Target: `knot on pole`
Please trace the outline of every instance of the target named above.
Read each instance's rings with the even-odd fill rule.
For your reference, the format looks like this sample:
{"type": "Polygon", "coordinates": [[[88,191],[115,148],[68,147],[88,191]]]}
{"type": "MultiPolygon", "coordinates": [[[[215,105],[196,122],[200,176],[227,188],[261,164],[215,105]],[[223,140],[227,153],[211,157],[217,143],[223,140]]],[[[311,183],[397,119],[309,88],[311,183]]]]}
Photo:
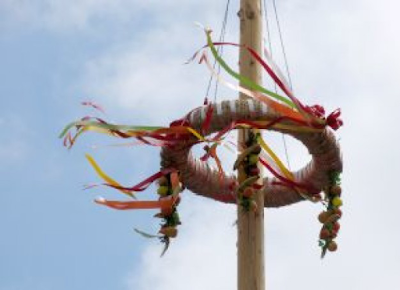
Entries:
{"type": "Polygon", "coordinates": [[[252,6],[248,3],[246,3],[245,10],[245,14],[246,18],[250,20],[255,18],[255,12],[252,6]]]}

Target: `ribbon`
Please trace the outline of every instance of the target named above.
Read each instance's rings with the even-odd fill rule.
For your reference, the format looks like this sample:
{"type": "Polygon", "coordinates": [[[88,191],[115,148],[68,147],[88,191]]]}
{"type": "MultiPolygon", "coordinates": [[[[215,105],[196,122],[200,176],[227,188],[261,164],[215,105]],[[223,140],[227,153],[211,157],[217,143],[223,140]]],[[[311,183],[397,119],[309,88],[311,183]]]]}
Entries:
{"type": "Polygon", "coordinates": [[[154,145],[142,138],[145,137],[161,141],[165,141],[173,144],[180,141],[189,139],[190,135],[195,135],[200,141],[205,141],[205,139],[201,134],[191,127],[185,126],[160,127],[140,126],[115,125],[107,123],[98,118],[96,121],[84,120],[73,122],[66,126],[59,136],[60,138],[64,137],[64,144],[70,143],[70,147],[74,144],[78,136],[87,131],[92,131],[108,135],[121,137],[122,138],[136,138],[149,145],[154,145]],[[77,129],[77,134],[72,138],[68,135],[68,131],[75,126],[77,129]]]}
{"type": "Polygon", "coordinates": [[[143,209],[168,209],[172,207],[175,203],[177,199],[175,196],[167,196],[169,197],[162,198],[157,201],[112,201],[101,198],[95,200],[95,203],[107,206],[108,207],[119,210],[143,209]]]}
{"type": "Polygon", "coordinates": [[[204,150],[207,152],[199,159],[202,161],[207,161],[210,157],[214,159],[218,169],[219,175],[219,179],[222,186],[222,183],[224,175],[224,171],[222,165],[222,163],[217,154],[216,150],[219,144],[218,143],[214,143],[210,148],[208,145],[204,146],[204,150]]]}
{"type": "Polygon", "coordinates": [[[162,170],[151,176],[147,178],[141,182],[131,187],[125,187],[118,185],[111,184],[109,183],[104,185],[112,187],[117,189],[124,190],[131,192],[131,191],[136,192],[140,192],[146,190],[151,184],[152,183],[161,177],[165,175],[169,174],[173,172],[176,172],[176,170],[171,168],[167,168],[162,170]]]}
{"type": "Polygon", "coordinates": [[[202,129],[201,130],[203,134],[206,134],[211,124],[213,111],[213,107],[211,103],[207,106],[206,118],[205,116],[205,118],[202,125],[202,129]]]}
{"type": "Polygon", "coordinates": [[[247,78],[243,76],[236,72],[228,66],[224,60],[219,56],[211,38],[211,31],[206,29],[207,43],[213,55],[216,60],[227,73],[238,80],[249,88],[253,90],[261,92],[266,94],[280,101],[281,101],[291,107],[295,107],[295,106],[292,101],[289,100],[278,94],[272,92],[268,90],[247,78]]]}
{"type": "MultiPolygon", "coordinates": [[[[289,88],[277,75],[273,69],[267,64],[255,50],[250,47],[234,43],[226,42],[214,42],[213,45],[228,45],[232,46],[245,48],[257,62],[261,65],[274,81],[291,100],[296,108],[301,112],[302,112],[304,107],[300,102],[293,94],[289,88]]],[[[270,95],[269,92],[268,95],[270,95]]]]}
{"type": "Polygon", "coordinates": [[[311,187],[307,185],[301,184],[294,181],[286,178],[282,176],[278,173],[266,162],[261,158],[260,159],[260,163],[266,167],[275,177],[284,183],[289,185],[291,187],[297,187],[305,189],[308,191],[312,192],[316,192],[316,190],[311,187]]]}
{"type": "Polygon", "coordinates": [[[206,52],[203,53],[200,59],[200,63],[204,62],[214,77],[222,84],[229,88],[244,94],[265,104],[271,108],[275,111],[281,113],[282,115],[290,117],[294,119],[300,120],[304,120],[304,117],[299,113],[295,111],[291,108],[287,106],[275,101],[269,97],[265,95],[258,92],[254,92],[243,87],[239,85],[235,85],[227,81],[220,76],[214,69],[210,63],[207,56],[206,52]]]}
{"type": "Polygon", "coordinates": [[[116,181],[103,172],[99,165],[97,164],[93,158],[93,157],[88,154],[85,155],[85,156],[97,174],[105,181],[110,185],[117,188],[123,193],[131,197],[135,197],[134,196],[130,191],[123,189],[121,185],[116,181]]]}
{"type": "MultiPolygon", "coordinates": [[[[268,62],[265,62],[259,54],[255,50],[250,47],[228,42],[212,42],[210,35],[212,31],[206,30],[207,40],[207,44],[204,48],[208,46],[212,52],[213,55],[219,64],[233,77],[237,79],[242,83],[246,85],[250,88],[259,92],[262,92],[285,103],[291,107],[296,107],[299,112],[307,121],[311,125],[320,127],[326,124],[330,126],[335,130],[344,124],[340,119],[336,120],[334,113],[332,117],[330,123],[326,123],[322,116],[319,112],[312,109],[312,107],[304,106],[294,95],[285,81],[278,68],[266,50],[264,53],[268,62]],[[292,102],[290,103],[281,96],[275,93],[275,94],[243,77],[229,67],[218,54],[217,50],[215,48],[216,45],[228,45],[245,48],[257,62],[258,61],[274,81],[290,99],[292,102]]],[[[315,107],[323,108],[322,106],[316,105],[315,107]]],[[[194,56],[195,57],[197,55],[198,51],[194,56]]]]}
{"type": "Polygon", "coordinates": [[[99,105],[91,101],[84,101],[80,103],[84,106],[88,106],[93,108],[103,113],[104,114],[105,114],[105,110],[99,105]]]}
{"type": "Polygon", "coordinates": [[[293,174],[287,169],[283,163],[273,151],[266,143],[261,136],[258,136],[257,140],[258,142],[261,146],[271,157],[277,165],[281,171],[285,176],[287,178],[291,180],[295,179],[294,178],[293,174]]]}

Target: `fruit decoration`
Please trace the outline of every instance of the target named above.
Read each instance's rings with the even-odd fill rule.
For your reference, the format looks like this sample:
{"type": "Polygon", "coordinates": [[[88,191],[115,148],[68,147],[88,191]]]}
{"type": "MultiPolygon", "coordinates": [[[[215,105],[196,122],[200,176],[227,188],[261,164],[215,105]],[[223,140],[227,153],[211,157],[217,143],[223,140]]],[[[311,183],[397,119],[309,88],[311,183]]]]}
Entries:
{"type": "Polygon", "coordinates": [[[340,184],[340,172],[332,171],[329,175],[330,179],[330,183],[324,190],[325,195],[324,199],[325,211],[321,212],[318,217],[318,220],[323,224],[320,233],[320,237],[319,244],[322,250],[321,256],[324,257],[327,251],[335,252],[337,250],[338,246],[335,240],[337,236],[340,229],[340,225],[339,221],[342,216],[342,212],[340,208],[343,204],[341,197],[342,190],[340,184]]]}
{"type": "Polygon", "coordinates": [[[258,143],[257,139],[260,135],[259,131],[257,133],[250,131],[248,135],[247,141],[244,145],[245,149],[239,156],[234,165],[234,170],[237,169],[241,170],[244,181],[240,185],[238,189],[238,196],[239,202],[243,209],[247,211],[251,210],[257,212],[257,205],[254,199],[255,193],[257,191],[261,188],[257,182],[260,178],[260,170],[257,165],[259,161],[259,155],[261,152],[261,147],[258,143]]]}

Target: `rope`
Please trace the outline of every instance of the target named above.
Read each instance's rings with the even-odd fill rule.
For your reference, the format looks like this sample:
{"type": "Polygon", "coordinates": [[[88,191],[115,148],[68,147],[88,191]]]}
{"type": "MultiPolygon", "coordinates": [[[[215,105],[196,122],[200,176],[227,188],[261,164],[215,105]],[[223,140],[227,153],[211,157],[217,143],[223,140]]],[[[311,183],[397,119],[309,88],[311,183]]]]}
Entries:
{"type": "MultiPolygon", "coordinates": [[[[273,4],[276,17],[276,20],[278,28],[282,50],[283,52],[285,65],[288,77],[289,84],[291,89],[292,89],[292,83],[290,75],[289,70],[286,54],[285,52],[283,40],[280,27],[280,23],[279,20],[275,3],[275,0],[273,0],[273,4]]],[[[269,23],[268,18],[268,13],[267,9],[266,0],[263,0],[264,4],[263,6],[264,10],[266,27],[268,44],[269,46],[269,50],[271,57],[272,59],[273,57],[273,52],[271,40],[271,36],[269,23]]],[[[291,166],[288,152],[286,138],[284,134],[282,133],[281,135],[284,147],[286,161],[288,165],[288,167],[291,171],[291,166]]],[[[274,83],[274,88],[276,94],[277,92],[277,87],[276,83],[274,83]]]]}
{"type": "Polygon", "coordinates": [[[280,23],[276,6],[276,1],[274,0],[272,0],[273,6],[274,8],[276,21],[279,34],[280,42],[284,58],[285,66],[287,74],[290,87],[293,90],[292,82],[289,68],[287,59],[285,47],[282,34],[281,29],[280,23]]]}
{"type": "MultiPolygon", "coordinates": [[[[271,58],[273,58],[273,51],[271,39],[270,27],[269,24],[267,8],[266,4],[266,0],[263,0],[264,15],[266,27],[267,36],[267,40],[269,48],[269,53],[270,51],[271,58]]],[[[274,85],[275,93],[277,93],[277,86],[275,82],[274,81],[274,85]]]]}
{"type": "MultiPolygon", "coordinates": [[[[222,24],[219,38],[219,42],[223,42],[225,38],[227,22],[228,21],[228,17],[230,4],[230,0],[227,0],[227,3],[226,3],[224,16],[222,24]]],[[[214,97],[213,97],[215,104],[217,101],[217,96],[219,84],[219,83],[216,79],[215,83],[214,92],[214,97]]],[[[210,92],[213,79],[213,75],[211,75],[207,87],[205,96],[208,97],[208,96],[210,92]]],[[[219,46],[217,50],[218,50],[218,54],[222,56],[223,52],[223,46],[219,46]]],[[[218,66],[216,70],[219,75],[221,68],[221,67],[218,63],[218,66]]],[[[214,71],[217,64],[217,60],[214,60],[213,67],[214,71]]]]}

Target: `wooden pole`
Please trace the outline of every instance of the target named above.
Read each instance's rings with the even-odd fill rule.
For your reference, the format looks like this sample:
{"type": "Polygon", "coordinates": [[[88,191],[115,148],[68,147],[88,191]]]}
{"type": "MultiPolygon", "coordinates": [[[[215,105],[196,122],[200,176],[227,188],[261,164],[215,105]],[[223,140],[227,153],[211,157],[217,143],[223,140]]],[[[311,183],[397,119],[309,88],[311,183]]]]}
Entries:
{"type": "MultiPolygon", "coordinates": [[[[258,208],[257,212],[250,211],[248,212],[244,211],[240,205],[238,205],[238,271],[238,290],[265,290],[265,282],[264,253],[264,197],[261,192],[256,194],[255,200],[258,208]]],[[[262,48],[262,25],[261,0],[240,0],[240,9],[238,13],[240,20],[240,44],[254,48],[261,56],[262,48]]],[[[251,58],[244,48],[240,49],[239,63],[240,73],[261,85],[262,77],[261,67],[255,62],[251,58]]],[[[244,144],[249,134],[249,130],[240,130],[238,138],[239,147],[244,144]]],[[[241,181],[245,178],[245,174],[242,168],[239,172],[238,180],[241,181]]],[[[244,99],[247,97],[241,94],[239,99],[244,99]]]]}

